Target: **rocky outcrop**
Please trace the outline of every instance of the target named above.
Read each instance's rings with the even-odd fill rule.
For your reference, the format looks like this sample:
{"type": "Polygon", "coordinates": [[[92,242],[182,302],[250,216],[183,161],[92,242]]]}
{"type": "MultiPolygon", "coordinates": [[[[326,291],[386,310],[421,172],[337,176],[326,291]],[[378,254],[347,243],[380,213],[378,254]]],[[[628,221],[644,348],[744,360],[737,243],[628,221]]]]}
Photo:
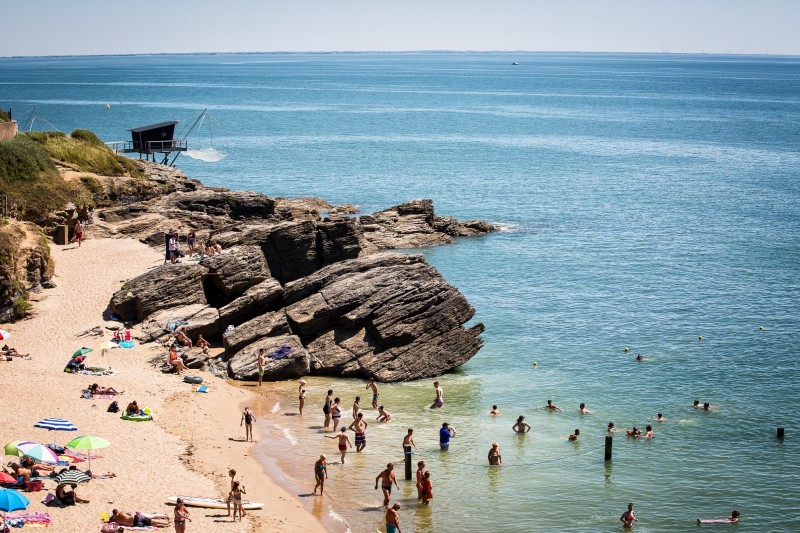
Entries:
{"type": "Polygon", "coordinates": [[[366,239],[381,249],[415,248],[439,245],[452,242],[454,237],[483,235],[497,230],[492,225],[482,221],[467,221],[461,222],[451,217],[435,216],[432,199],[418,199],[369,215],[364,215],[359,218],[366,239]]]}
{"type": "Polygon", "coordinates": [[[8,322],[26,317],[30,309],[29,292],[55,286],[52,281],[54,267],[45,235],[33,224],[6,219],[6,223],[0,227],[0,322],[8,322]]]}

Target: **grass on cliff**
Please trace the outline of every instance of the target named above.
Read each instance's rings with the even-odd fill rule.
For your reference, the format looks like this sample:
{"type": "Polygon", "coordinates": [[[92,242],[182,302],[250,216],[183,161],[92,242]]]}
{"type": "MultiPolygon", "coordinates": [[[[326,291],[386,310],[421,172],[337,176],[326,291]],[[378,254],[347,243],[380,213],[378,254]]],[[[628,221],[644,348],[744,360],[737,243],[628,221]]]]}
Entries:
{"type": "Polygon", "coordinates": [[[26,220],[38,221],[44,218],[48,213],[62,209],[69,202],[84,204],[92,204],[92,199],[88,189],[69,184],[62,178],[51,159],[50,153],[39,143],[35,142],[26,135],[20,134],[12,140],[0,143],[0,195],[7,195],[10,214],[26,220]]]}
{"type": "Polygon", "coordinates": [[[11,120],[10,117],[7,112],[6,112],[1,109],[0,110],[0,123],[4,122],[8,122],[11,120]]]}
{"type": "Polygon", "coordinates": [[[122,176],[126,174],[139,178],[140,172],[131,161],[124,157],[115,154],[90,130],[75,129],[69,137],[60,132],[32,132],[25,134],[45,149],[52,158],[79,171],[93,173],[108,176],[122,176]]]}

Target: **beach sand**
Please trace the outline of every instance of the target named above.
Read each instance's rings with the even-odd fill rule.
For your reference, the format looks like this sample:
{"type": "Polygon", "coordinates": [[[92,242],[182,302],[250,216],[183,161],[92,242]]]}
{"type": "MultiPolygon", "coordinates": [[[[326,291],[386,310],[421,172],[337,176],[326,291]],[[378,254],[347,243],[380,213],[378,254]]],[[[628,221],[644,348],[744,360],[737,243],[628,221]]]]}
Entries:
{"type": "MultiPolygon", "coordinates": [[[[231,386],[209,374],[200,373],[211,386],[211,392],[202,395],[175,375],[163,375],[150,361],[164,354],[158,345],[145,345],[88,354],[88,366],[111,367],[120,374],[98,377],[68,374],[62,371],[73,352],[81,346],[91,347],[112,337],[102,317],[112,294],[126,281],[162,263],[161,253],[133,239],[89,239],[81,245],[50,246],[56,265],[55,287],[32,295],[34,317],[14,324],[0,325],[13,334],[7,343],[22,353],[31,353],[32,359],[0,363],[0,445],[17,439],[63,444],[80,435],[96,435],[111,441],[110,447],[97,451],[102,457],[92,461],[92,471],[117,473],[115,478],[94,480],[78,487],[77,494],[91,502],[61,509],[42,506],[46,491],[25,493],[31,501],[28,511],[49,511],[53,521],[52,530],[65,533],[99,532],[102,524],[99,513],[117,508],[126,512],[141,511],[173,515],[173,508],[164,504],[171,495],[223,497],[228,491],[228,468],[235,468],[244,478],[248,499],[265,503],[264,510],[249,512],[244,522],[233,524],[224,511],[190,508],[192,521],[186,531],[223,532],[265,531],[325,531],[321,523],[304,509],[299,500],[276,484],[252,455],[253,444],[243,442],[244,432],[239,426],[242,406],[254,397],[251,391],[231,386]],[[122,409],[132,400],[152,410],[156,421],[138,423],[121,420],[120,415],[106,412],[110,400],[81,399],[79,391],[94,382],[126,392],[117,399],[122,409]],[[50,417],[68,418],[79,430],[75,432],[50,432],[32,427],[37,421],[50,417]],[[83,334],[98,325],[104,329],[101,337],[83,334]]],[[[45,489],[55,490],[54,482],[45,482],[45,489]]],[[[19,458],[5,457],[4,464],[19,458]]],[[[86,469],[87,463],[79,463],[79,468],[86,469]]]]}

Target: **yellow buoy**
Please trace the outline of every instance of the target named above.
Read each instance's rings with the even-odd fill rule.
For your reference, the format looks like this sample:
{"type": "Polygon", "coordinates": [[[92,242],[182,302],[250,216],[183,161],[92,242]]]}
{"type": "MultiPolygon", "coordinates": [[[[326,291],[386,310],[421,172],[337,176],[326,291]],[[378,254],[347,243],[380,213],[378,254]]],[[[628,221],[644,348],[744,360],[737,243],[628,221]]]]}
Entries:
{"type": "Polygon", "coordinates": [[[700,336],[698,338],[701,343],[703,339],[703,338],[704,337],[700,336]]]}
{"type": "Polygon", "coordinates": [[[624,349],[625,354],[626,353],[629,352],[629,348],[626,346],[624,349]]]}
{"type": "Polygon", "coordinates": [[[760,326],[760,331],[764,331],[764,327],[762,326],[760,326]]]}
{"type": "Polygon", "coordinates": [[[534,367],[537,367],[538,366],[538,362],[534,361],[533,364],[534,367]]]}
{"type": "Polygon", "coordinates": [[[107,104],[106,107],[107,110],[111,109],[110,108],[110,104],[107,104]]]}

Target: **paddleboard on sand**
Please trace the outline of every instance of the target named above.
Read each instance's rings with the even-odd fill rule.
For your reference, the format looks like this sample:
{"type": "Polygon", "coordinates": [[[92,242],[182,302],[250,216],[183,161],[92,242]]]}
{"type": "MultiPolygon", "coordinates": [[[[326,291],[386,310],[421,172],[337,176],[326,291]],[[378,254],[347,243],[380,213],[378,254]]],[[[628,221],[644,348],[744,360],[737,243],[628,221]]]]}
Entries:
{"type": "MultiPolygon", "coordinates": [[[[184,501],[185,506],[190,507],[195,507],[213,509],[227,509],[227,500],[219,498],[212,498],[192,497],[180,496],[184,501]]],[[[242,503],[243,510],[254,510],[263,508],[264,504],[260,502],[254,502],[243,500],[242,503]]],[[[179,496],[172,496],[167,499],[167,504],[176,506],[179,496]]]]}

